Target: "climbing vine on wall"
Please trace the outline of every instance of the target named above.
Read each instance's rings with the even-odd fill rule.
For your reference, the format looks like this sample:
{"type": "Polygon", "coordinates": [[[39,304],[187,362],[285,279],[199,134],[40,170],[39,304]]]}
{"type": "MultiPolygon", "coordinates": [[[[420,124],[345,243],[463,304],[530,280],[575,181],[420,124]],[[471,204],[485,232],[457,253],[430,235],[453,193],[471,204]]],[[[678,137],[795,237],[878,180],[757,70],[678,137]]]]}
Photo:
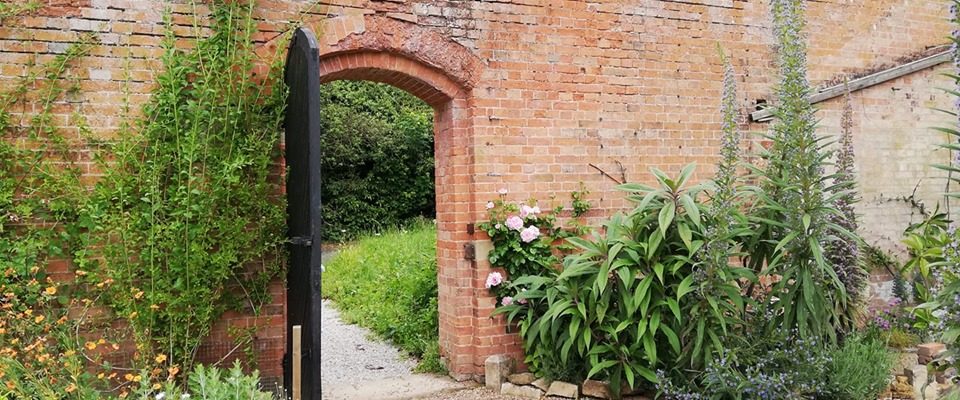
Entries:
{"type": "Polygon", "coordinates": [[[83,207],[79,220],[84,245],[74,261],[89,285],[116,315],[129,321],[129,328],[137,347],[134,359],[150,363],[161,354],[165,364],[189,369],[203,340],[226,310],[239,309],[257,314],[267,298],[267,283],[281,271],[284,236],[284,207],[274,175],[283,113],[284,92],[278,81],[279,64],[274,65],[265,81],[252,74],[255,64],[252,35],[257,29],[252,16],[254,1],[209,1],[211,34],[203,33],[190,50],[175,46],[177,38],[168,26],[163,59],[164,71],[157,78],[157,85],[140,124],[101,155],[105,177],[95,186],[91,200],[83,207]]]}

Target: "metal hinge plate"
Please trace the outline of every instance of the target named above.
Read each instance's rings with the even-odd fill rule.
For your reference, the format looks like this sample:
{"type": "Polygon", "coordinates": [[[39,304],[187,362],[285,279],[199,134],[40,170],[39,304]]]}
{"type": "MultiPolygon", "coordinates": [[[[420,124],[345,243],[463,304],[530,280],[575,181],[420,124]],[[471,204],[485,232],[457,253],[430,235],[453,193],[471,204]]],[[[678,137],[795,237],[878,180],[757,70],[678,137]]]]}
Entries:
{"type": "Polygon", "coordinates": [[[312,237],[304,236],[296,236],[290,238],[290,243],[294,245],[301,246],[305,246],[307,247],[312,246],[312,237]]]}

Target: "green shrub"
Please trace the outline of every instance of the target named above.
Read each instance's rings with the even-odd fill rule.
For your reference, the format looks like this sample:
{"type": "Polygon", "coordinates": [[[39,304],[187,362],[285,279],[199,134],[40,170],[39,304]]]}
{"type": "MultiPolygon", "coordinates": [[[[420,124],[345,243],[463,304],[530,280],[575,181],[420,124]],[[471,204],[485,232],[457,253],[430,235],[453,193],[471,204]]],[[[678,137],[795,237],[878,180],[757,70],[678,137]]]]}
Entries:
{"type": "Polygon", "coordinates": [[[842,347],[833,351],[828,375],[830,391],[837,400],[867,400],[876,399],[888,384],[893,358],[886,345],[881,342],[852,337],[845,341],[842,347]]]}
{"type": "Polygon", "coordinates": [[[513,288],[522,288],[513,303],[499,308],[496,312],[507,314],[510,321],[518,320],[529,367],[541,374],[575,381],[587,378],[609,380],[616,393],[622,385],[636,388],[643,382],[656,382],[656,369],[692,364],[723,351],[721,338],[726,330],[736,324],[744,302],[732,281],[744,276],[745,269],[697,262],[702,246],[715,244],[704,233],[704,227],[714,223],[704,221],[703,206],[697,202],[701,187],[684,188],[685,183],[694,170],[689,165],[675,181],[659,171],[654,172],[660,187],[654,188],[636,184],[622,185],[638,205],[628,216],[616,215],[604,225],[604,235],[595,235],[593,239],[568,238],[581,252],[565,258],[563,271],[556,276],[528,276],[514,279],[513,288]],[[722,267],[711,271],[710,266],[722,267]]]}
{"type": "MultiPolygon", "coordinates": [[[[245,374],[239,362],[235,362],[232,368],[225,370],[197,364],[188,377],[187,383],[184,387],[171,382],[161,385],[152,384],[147,380],[142,380],[140,386],[132,388],[127,399],[148,400],[175,400],[180,399],[225,400],[271,400],[275,397],[270,393],[261,390],[260,385],[259,373],[255,371],[250,374],[245,374]]],[[[140,374],[146,376],[150,371],[144,371],[140,374]]]]}
{"type": "Polygon", "coordinates": [[[349,81],[336,81],[323,86],[321,91],[322,155],[321,165],[323,177],[322,189],[324,224],[323,240],[341,241],[352,239],[365,232],[375,232],[400,225],[413,217],[422,216],[432,217],[435,212],[432,109],[416,97],[392,86],[371,82],[349,81]]]}
{"type": "MultiPolygon", "coordinates": [[[[326,270],[323,275],[322,294],[336,303],[345,321],[366,327],[416,357],[437,357],[436,345],[438,338],[437,281],[436,246],[436,229],[433,223],[421,221],[413,224],[408,230],[392,231],[362,238],[355,243],[341,248],[330,263],[325,266],[326,270]]],[[[430,366],[435,372],[440,366],[434,359],[421,364],[422,368],[430,366]]]]}

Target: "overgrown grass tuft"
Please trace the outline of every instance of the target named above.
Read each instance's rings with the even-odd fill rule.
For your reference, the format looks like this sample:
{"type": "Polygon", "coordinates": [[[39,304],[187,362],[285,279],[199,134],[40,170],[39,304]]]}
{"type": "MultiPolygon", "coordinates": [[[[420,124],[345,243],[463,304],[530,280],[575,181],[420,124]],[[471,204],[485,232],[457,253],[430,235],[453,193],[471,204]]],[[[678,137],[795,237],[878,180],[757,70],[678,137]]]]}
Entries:
{"type": "Polygon", "coordinates": [[[436,259],[436,228],[432,221],[418,221],[405,229],[362,238],[354,243],[341,248],[331,262],[325,265],[322,288],[323,297],[333,300],[345,321],[365,327],[421,360],[417,370],[423,372],[444,372],[438,353],[437,270],[436,259]]]}

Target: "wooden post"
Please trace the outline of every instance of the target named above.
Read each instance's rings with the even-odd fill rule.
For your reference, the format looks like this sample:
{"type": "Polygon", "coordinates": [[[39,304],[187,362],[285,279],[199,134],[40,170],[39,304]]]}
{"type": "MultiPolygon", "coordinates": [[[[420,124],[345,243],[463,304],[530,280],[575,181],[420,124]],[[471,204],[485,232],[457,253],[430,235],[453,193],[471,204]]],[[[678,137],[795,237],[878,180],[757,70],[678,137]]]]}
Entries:
{"type": "Polygon", "coordinates": [[[292,383],[291,387],[293,400],[301,400],[301,366],[302,368],[301,360],[302,356],[301,343],[302,327],[299,325],[295,325],[292,330],[293,338],[292,342],[293,348],[292,361],[292,383]]]}

